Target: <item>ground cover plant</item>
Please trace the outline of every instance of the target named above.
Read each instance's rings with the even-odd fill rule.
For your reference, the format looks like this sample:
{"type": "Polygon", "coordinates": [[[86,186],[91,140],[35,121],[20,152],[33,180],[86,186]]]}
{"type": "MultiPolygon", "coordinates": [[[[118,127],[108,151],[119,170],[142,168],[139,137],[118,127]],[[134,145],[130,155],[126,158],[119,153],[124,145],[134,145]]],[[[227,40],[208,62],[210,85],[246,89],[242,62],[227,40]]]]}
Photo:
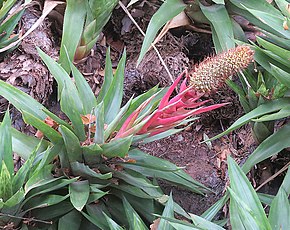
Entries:
{"type": "MultiPolygon", "coordinates": [[[[0,1],[0,49],[1,55],[0,90],[3,119],[0,125],[0,226],[6,229],[215,229],[289,229],[289,170],[282,178],[271,194],[255,192],[255,177],[246,175],[267,158],[273,172],[262,186],[288,169],[289,163],[289,55],[289,2],[284,0],[270,1],[261,0],[255,1],[185,1],[177,0],[155,1],[101,1],[87,0],[83,2],[68,0],[59,2],[40,1],[38,5],[33,1],[0,1]],[[222,191],[216,192],[214,186],[207,187],[187,174],[189,165],[182,162],[172,163],[155,155],[161,149],[162,155],[169,154],[178,159],[180,155],[163,149],[160,140],[167,139],[173,143],[192,127],[195,137],[203,126],[197,116],[210,116],[212,110],[228,112],[237,97],[245,114],[227,124],[217,133],[204,134],[198,145],[207,146],[209,152],[219,155],[219,146],[225,137],[232,146],[235,141],[232,137],[240,132],[248,123],[247,136],[253,136],[253,143],[246,156],[239,155],[242,151],[222,151],[218,166],[224,181],[229,180],[222,191]],[[38,81],[25,58],[17,55],[28,51],[25,38],[31,32],[30,39],[37,35],[33,30],[38,31],[44,41],[41,25],[48,14],[55,31],[52,46],[57,42],[60,52],[52,52],[44,45],[29,53],[37,65],[43,62],[54,79],[48,82],[55,91],[54,98],[47,95],[59,107],[56,111],[38,102],[22,90],[34,96],[34,90],[25,90],[38,81]],[[213,191],[222,198],[198,215],[174,201],[177,192],[164,192],[164,181],[176,187],[204,196],[200,199],[204,204],[213,191]],[[191,46],[203,50],[200,40],[188,40],[192,35],[188,30],[198,34],[210,34],[207,38],[211,50],[192,64],[187,62],[188,70],[177,60],[178,55],[164,58],[160,50],[168,50],[168,54],[186,41],[191,45],[180,48],[186,53],[191,46]],[[159,69],[157,59],[169,75],[168,87],[142,87],[142,69],[149,63],[151,73],[159,69]],[[141,78],[140,90],[132,98],[123,99],[126,85],[132,79],[141,78]],[[23,30],[28,19],[40,12],[39,6],[44,6],[39,20],[27,31],[23,30]],[[136,34],[132,33],[134,25],[145,37],[142,43],[135,43],[136,34]],[[141,147],[155,143],[159,146],[150,155],[141,147]],[[236,93],[224,100],[222,93],[230,92],[225,83],[236,93]],[[12,67],[15,60],[23,64],[22,71],[18,71],[12,67]],[[14,119],[17,114],[23,118],[25,129],[17,127],[21,122],[14,119]],[[173,61],[173,72],[178,69],[178,74],[171,75],[167,65],[173,61]],[[165,48],[160,45],[167,37],[174,36],[165,48]],[[273,166],[276,161],[281,162],[281,169],[273,166]],[[27,70],[30,74],[19,80],[27,70]],[[134,62],[134,73],[129,62],[134,62]],[[150,61],[154,52],[157,58],[150,61]],[[102,87],[92,86],[92,81],[102,87]],[[19,165],[19,157],[25,160],[19,165]],[[156,12],[147,15],[153,8],[156,12]],[[171,27],[173,35],[168,35],[171,27]],[[241,162],[240,167],[235,161],[241,162]]],[[[186,147],[191,140],[185,139],[179,147],[181,152],[189,153],[186,147]]],[[[204,158],[198,160],[188,154],[187,158],[197,162],[213,162],[204,158]]],[[[206,168],[197,168],[201,174],[206,173],[206,168]]]]}

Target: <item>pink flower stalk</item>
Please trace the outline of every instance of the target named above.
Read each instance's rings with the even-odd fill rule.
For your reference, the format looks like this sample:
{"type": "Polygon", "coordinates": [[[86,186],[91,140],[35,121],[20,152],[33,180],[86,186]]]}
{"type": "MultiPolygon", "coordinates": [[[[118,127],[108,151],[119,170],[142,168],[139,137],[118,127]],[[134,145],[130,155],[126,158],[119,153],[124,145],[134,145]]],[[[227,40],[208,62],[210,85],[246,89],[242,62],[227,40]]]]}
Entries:
{"type": "Polygon", "coordinates": [[[187,71],[184,71],[175,81],[170,87],[167,92],[162,99],[157,110],[150,115],[146,117],[139,123],[141,125],[133,125],[140,113],[148,104],[153,98],[153,96],[139,106],[139,108],[130,115],[125,122],[117,134],[115,138],[119,138],[134,134],[140,135],[143,134],[149,134],[149,137],[168,130],[180,124],[184,120],[194,115],[196,115],[216,109],[223,106],[227,104],[227,103],[218,104],[205,107],[200,107],[210,100],[202,101],[198,101],[203,94],[199,93],[191,86],[188,87],[186,84],[187,78],[184,79],[180,87],[179,91],[177,95],[170,99],[173,92],[184,75],[188,76],[187,75],[187,71]]]}

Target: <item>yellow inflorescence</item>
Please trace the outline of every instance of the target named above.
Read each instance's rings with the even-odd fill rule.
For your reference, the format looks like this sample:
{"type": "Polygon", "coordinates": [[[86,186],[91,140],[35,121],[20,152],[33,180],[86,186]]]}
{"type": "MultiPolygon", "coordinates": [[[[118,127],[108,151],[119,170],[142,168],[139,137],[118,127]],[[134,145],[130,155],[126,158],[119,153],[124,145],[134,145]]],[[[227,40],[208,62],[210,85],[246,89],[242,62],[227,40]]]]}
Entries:
{"type": "Polygon", "coordinates": [[[194,68],[194,70],[189,73],[190,81],[190,85],[194,86],[197,91],[203,92],[207,92],[216,89],[224,83],[226,79],[243,69],[247,68],[248,66],[253,60],[254,51],[249,48],[251,47],[243,45],[245,46],[239,46],[235,48],[229,50],[216,56],[207,58],[194,68]]]}

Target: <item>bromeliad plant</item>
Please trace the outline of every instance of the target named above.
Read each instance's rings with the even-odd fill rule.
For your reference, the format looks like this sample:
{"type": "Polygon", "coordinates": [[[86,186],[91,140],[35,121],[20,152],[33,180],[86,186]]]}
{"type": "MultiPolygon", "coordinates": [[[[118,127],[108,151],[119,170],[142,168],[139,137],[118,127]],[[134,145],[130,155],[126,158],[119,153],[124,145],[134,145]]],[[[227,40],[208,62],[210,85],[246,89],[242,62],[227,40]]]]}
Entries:
{"type": "Polygon", "coordinates": [[[61,44],[60,55],[60,59],[59,61],[64,69],[69,72],[70,68],[69,61],[79,61],[86,57],[90,52],[93,47],[96,43],[99,36],[103,28],[110,18],[112,12],[119,0],[66,0],[66,8],[64,16],[63,34],[61,44]]]}
{"type": "Polygon", "coordinates": [[[248,66],[253,60],[254,53],[249,46],[238,46],[238,47],[213,57],[208,58],[196,66],[188,73],[186,71],[179,76],[169,89],[161,101],[157,110],[150,116],[146,116],[143,120],[144,124],[135,126],[135,122],[139,115],[152,98],[149,99],[140,106],[127,120],[116,135],[116,137],[123,137],[132,134],[139,134],[150,133],[151,136],[165,131],[175,126],[181,121],[190,116],[195,115],[215,109],[226,104],[221,104],[205,107],[197,108],[209,101],[205,101],[197,102],[204,93],[210,93],[219,88],[231,76],[248,67],[248,66]],[[178,93],[176,96],[169,100],[170,96],[184,74],[188,77],[183,80],[178,93]],[[189,80],[189,86],[185,83],[189,80]]]}
{"type": "MultiPolygon", "coordinates": [[[[239,95],[240,101],[244,109],[247,113],[236,121],[224,132],[214,138],[214,139],[229,133],[247,123],[252,123],[254,136],[260,145],[251,155],[246,163],[246,168],[248,169],[263,160],[278,153],[285,148],[289,147],[289,143],[288,139],[289,133],[289,123],[285,122],[285,125],[274,132],[274,125],[277,120],[290,117],[289,108],[289,91],[290,87],[289,80],[290,74],[289,63],[290,47],[286,41],[284,48],[266,40],[266,38],[256,38],[260,46],[254,45],[252,47],[255,51],[255,60],[261,65],[258,69],[257,73],[247,70],[243,75],[239,76],[242,83],[242,88],[230,81],[229,84],[235,92],[239,95]]],[[[289,39],[285,40],[289,42],[289,39]]]]}
{"type": "MultiPolygon", "coordinates": [[[[249,113],[257,108],[261,105],[266,104],[277,104],[283,97],[287,96],[287,92],[289,88],[276,79],[272,74],[265,70],[260,69],[259,72],[251,71],[246,71],[240,76],[240,80],[242,83],[242,88],[238,85],[231,81],[228,81],[228,85],[238,94],[240,102],[245,112],[249,113]]],[[[274,133],[274,128],[276,120],[288,115],[286,114],[282,115],[281,117],[277,116],[270,119],[252,120],[250,122],[252,129],[252,134],[257,144],[263,143],[262,142],[274,133]]],[[[270,111],[264,110],[266,115],[270,111]]],[[[282,111],[287,108],[281,108],[282,111]]],[[[282,75],[279,76],[282,77],[282,75]]]]}
{"type": "MultiPolygon", "coordinates": [[[[30,222],[24,221],[21,225],[35,225],[62,229],[64,225],[80,229],[119,229],[124,226],[134,229],[147,229],[147,224],[153,222],[154,218],[153,213],[160,215],[168,198],[161,190],[156,181],[158,177],[202,195],[209,190],[186,174],[182,169],[167,161],[149,155],[132,146],[137,143],[153,141],[183,130],[175,127],[193,121],[192,116],[218,108],[225,104],[203,106],[208,101],[199,101],[201,94],[196,91],[193,84],[187,86],[186,81],[189,79],[184,79],[176,96],[170,98],[175,88],[184,75],[180,75],[172,86],[168,90],[155,87],[143,94],[129,101],[121,108],[125,62],[125,52],[122,58],[114,76],[108,50],[106,61],[105,77],[103,86],[96,99],[89,86],[81,74],[73,64],[69,62],[73,80],[63,68],[39,49],[39,54],[58,83],[58,97],[60,101],[61,111],[68,117],[64,121],[23,92],[0,80],[0,95],[6,98],[22,113],[24,121],[37,129],[36,137],[26,136],[11,128],[12,147],[14,152],[26,159],[30,159],[30,167],[36,168],[28,176],[23,179],[19,188],[24,186],[24,194],[19,202],[24,202],[13,214],[9,214],[9,219],[6,223],[14,222],[17,226],[19,218],[30,218],[30,222]],[[50,204],[45,209],[34,205],[38,203],[50,204]],[[33,182],[33,186],[29,190],[25,190],[28,185],[33,182]],[[34,157],[30,158],[32,152],[34,148],[34,157]],[[62,196],[55,199],[56,194],[62,196]],[[30,199],[30,193],[35,195],[30,199]]],[[[175,203],[174,210],[181,215],[185,215],[184,211],[175,203]]],[[[11,159],[11,151],[7,153],[3,151],[2,156],[9,154],[11,159]]],[[[12,165],[5,160],[5,165],[12,165]]]]}
{"type": "Polygon", "coordinates": [[[0,127],[0,137],[1,141],[0,156],[0,224],[1,228],[15,229],[22,223],[32,226],[36,224],[44,225],[47,224],[51,225],[51,220],[56,216],[61,216],[73,209],[73,206],[67,202],[69,195],[63,193],[64,187],[72,183],[77,181],[77,178],[54,177],[52,173],[54,165],[48,162],[52,149],[43,150],[49,145],[46,141],[38,141],[37,146],[33,146],[36,140],[32,137],[28,137],[12,128],[9,116],[9,112],[6,112],[4,119],[0,127]],[[17,149],[16,144],[24,151],[18,150],[23,154],[25,151],[31,149],[30,155],[17,173],[14,173],[14,166],[12,149],[17,149]],[[36,210],[39,214],[41,219],[36,219],[30,218],[30,213],[36,210]],[[36,152],[42,152],[41,157],[36,152]],[[25,146],[25,144],[30,144],[30,146],[25,146]],[[55,210],[51,213],[51,208],[55,210]]]}
{"type": "MultiPolygon", "coordinates": [[[[230,86],[238,93],[242,105],[247,113],[236,121],[224,132],[214,138],[218,138],[223,135],[227,134],[247,123],[252,123],[255,136],[260,145],[250,155],[242,167],[243,173],[248,173],[253,166],[270,157],[279,153],[284,149],[289,147],[290,124],[286,121],[290,114],[289,109],[290,102],[289,97],[289,76],[290,71],[289,66],[289,38],[283,38],[283,44],[276,35],[270,33],[268,37],[261,38],[257,38],[258,45],[251,46],[255,51],[255,60],[260,64],[259,71],[254,74],[251,72],[247,71],[240,77],[242,84],[242,88],[230,82],[230,86]],[[277,127],[275,133],[273,128],[274,124],[281,119],[285,119],[283,126],[277,127]]],[[[213,219],[215,211],[221,209],[229,197],[228,193],[208,211],[213,219]]],[[[289,183],[289,175],[285,179],[285,183],[289,183]]],[[[289,193],[289,186],[287,185],[286,193],[289,193]]],[[[280,215],[282,216],[286,215],[286,211],[280,215]]],[[[289,31],[284,31],[286,35],[289,31]]],[[[285,220],[290,218],[283,217],[285,220]]]]}

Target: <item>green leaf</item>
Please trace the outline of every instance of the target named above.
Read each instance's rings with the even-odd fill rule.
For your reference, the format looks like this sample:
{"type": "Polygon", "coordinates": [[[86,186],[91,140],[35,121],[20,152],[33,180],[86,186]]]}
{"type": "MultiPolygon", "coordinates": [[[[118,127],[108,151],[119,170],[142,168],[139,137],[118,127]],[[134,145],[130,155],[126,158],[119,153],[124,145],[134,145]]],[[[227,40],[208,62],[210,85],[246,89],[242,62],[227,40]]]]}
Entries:
{"type": "MultiPolygon", "coordinates": [[[[155,216],[156,216],[168,221],[169,224],[175,228],[173,229],[180,230],[200,230],[203,228],[196,227],[188,222],[186,221],[179,220],[174,218],[166,217],[155,214],[155,216]]],[[[190,215],[189,218],[190,220],[190,215]]]]}
{"type": "Polygon", "coordinates": [[[101,146],[102,150],[103,148],[103,155],[110,158],[115,157],[124,157],[127,155],[132,142],[133,137],[132,136],[128,136],[128,137],[116,139],[102,145],[101,146]]]}
{"type": "Polygon", "coordinates": [[[290,134],[290,124],[287,124],[281,128],[269,137],[262,142],[249,157],[245,163],[242,168],[245,173],[249,172],[250,169],[256,164],[278,153],[285,148],[290,147],[290,143],[284,138],[287,138],[290,134]]]}
{"type": "Polygon", "coordinates": [[[130,230],[136,230],[134,229],[143,230],[149,229],[147,227],[136,211],[135,211],[125,197],[123,195],[122,199],[127,219],[128,219],[130,230]]]}
{"type": "Polygon", "coordinates": [[[141,61],[151,45],[151,44],[155,38],[157,33],[161,27],[184,10],[186,6],[182,1],[178,0],[166,0],[152,17],[149,23],[144,40],[142,46],[140,54],[138,58],[137,65],[139,65],[141,61]]]}
{"type": "Polygon", "coordinates": [[[246,43],[247,43],[247,38],[243,29],[241,25],[236,21],[235,21],[233,17],[230,17],[233,29],[234,38],[239,41],[246,43]]]}
{"type": "Polygon", "coordinates": [[[208,209],[200,216],[207,220],[212,221],[213,219],[222,208],[223,208],[226,203],[228,199],[228,195],[226,195],[224,196],[208,209]]]}
{"type": "Polygon", "coordinates": [[[224,0],[213,0],[213,2],[215,2],[217,4],[223,4],[224,5],[225,4],[224,0]]]}
{"type": "Polygon", "coordinates": [[[273,134],[274,130],[274,122],[263,122],[265,123],[254,122],[252,126],[253,136],[255,140],[259,143],[263,142],[264,140],[273,134]]]}
{"type": "Polygon", "coordinates": [[[290,206],[288,198],[288,195],[282,187],[281,187],[278,192],[278,193],[272,201],[269,216],[269,221],[273,230],[288,229],[290,229],[290,206]]]}
{"type": "Polygon", "coordinates": [[[290,167],[288,167],[288,170],[286,175],[285,176],[281,186],[280,189],[282,188],[287,192],[285,193],[290,194],[290,167]]]}
{"type": "Polygon", "coordinates": [[[118,220],[118,222],[123,223],[126,225],[128,225],[124,209],[122,204],[119,199],[123,196],[121,195],[125,196],[128,201],[136,211],[142,215],[143,220],[152,223],[155,218],[154,219],[153,213],[161,214],[164,207],[152,199],[142,199],[133,195],[125,193],[121,191],[119,193],[115,193],[115,195],[118,195],[118,198],[109,199],[108,204],[108,206],[115,210],[113,211],[115,212],[111,212],[112,216],[118,220]]]}
{"type": "Polygon", "coordinates": [[[95,202],[97,201],[101,198],[109,193],[109,191],[105,192],[100,190],[100,189],[97,188],[98,184],[91,184],[90,187],[91,190],[89,198],[87,204],[93,203],[97,203],[95,202]]]}
{"type": "MultiPolygon", "coordinates": [[[[230,178],[230,186],[232,190],[240,200],[244,202],[245,205],[247,205],[255,217],[255,220],[258,225],[258,226],[263,227],[258,229],[271,229],[271,227],[269,223],[261,203],[255,191],[248,180],[246,176],[241,169],[231,157],[228,157],[229,176],[230,178]]],[[[236,198],[235,201],[239,202],[236,198]]],[[[232,197],[232,195],[234,194],[230,193],[232,197]]]]}
{"type": "Polygon", "coordinates": [[[211,24],[211,28],[213,32],[216,36],[214,36],[214,40],[216,51],[217,53],[228,50],[229,49],[235,47],[233,28],[232,23],[229,16],[227,11],[224,5],[217,5],[205,6],[200,3],[200,7],[205,16],[207,17],[211,24]]]}
{"type": "Polygon", "coordinates": [[[75,133],[79,139],[79,141],[84,141],[86,138],[84,127],[84,125],[81,118],[81,114],[78,109],[77,102],[76,100],[75,102],[75,98],[71,93],[71,91],[65,87],[61,95],[61,99],[60,103],[62,111],[68,116],[74,128],[75,133]]]}
{"type": "Polygon", "coordinates": [[[126,57],[126,52],[124,49],[123,55],[118,65],[116,72],[108,90],[103,100],[104,104],[104,111],[105,123],[108,124],[112,122],[117,115],[120,109],[121,104],[123,95],[123,91],[124,73],[126,57]]]}
{"type": "Polygon", "coordinates": [[[86,44],[87,48],[86,48],[88,51],[91,50],[103,28],[106,24],[110,18],[112,12],[115,7],[118,3],[118,0],[100,0],[96,1],[89,1],[89,5],[87,9],[87,15],[85,29],[82,38],[82,40],[86,38],[86,40],[91,40],[93,41],[89,43],[91,44],[86,44]],[[90,33],[87,29],[88,26],[94,19],[96,22],[93,33],[90,37],[90,33]]]}
{"type": "Polygon", "coordinates": [[[193,222],[196,226],[201,228],[203,229],[220,230],[224,230],[224,228],[223,228],[218,225],[211,222],[210,221],[203,218],[199,216],[192,214],[190,214],[191,218],[193,222]]]}
{"type": "Polygon", "coordinates": [[[116,193],[118,193],[117,191],[120,190],[124,192],[128,193],[136,197],[139,197],[145,199],[159,198],[164,194],[161,192],[159,192],[158,188],[150,188],[146,187],[139,188],[135,186],[125,183],[119,183],[121,184],[115,185],[113,184],[109,186],[116,189],[112,189],[111,192],[116,191],[116,193]]]}
{"type": "Polygon", "coordinates": [[[13,152],[15,152],[21,157],[24,159],[28,159],[30,155],[34,150],[35,147],[40,143],[41,143],[41,145],[38,149],[38,152],[40,152],[44,151],[48,147],[50,143],[47,141],[38,139],[32,136],[29,136],[16,130],[17,129],[12,128],[12,144],[13,152]]]}
{"type": "Polygon", "coordinates": [[[93,170],[88,166],[82,163],[77,162],[73,162],[72,164],[71,162],[71,167],[74,174],[74,175],[78,175],[88,179],[95,178],[105,180],[112,178],[112,173],[108,173],[104,174],[98,173],[93,170]]]}
{"type": "MultiPolygon", "coordinates": [[[[247,10],[246,8],[254,9],[258,9],[262,12],[266,12],[276,17],[281,17],[281,13],[274,7],[266,1],[260,0],[256,1],[246,0],[231,0],[227,2],[227,9],[235,14],[241,15],[257,27],[262,29],[266,31],[264,32],[269,32],[270,35],[275,34],[275,36],[279,34],[275,31],[275,29],[265,23],[263,19],[255,17],[252,13],[247,10]]],[[[282,23],[280,26],[281,26],[282,29],[282,23]]]]}
{"type": "Polygon", "coordinates": [[[30,192],[29,190],[28,196],[27,194],[28,199],[26,199],[26,201],[42,194],[46,194],[53,191],[65,188],[66,189],[67,189],[67,185],[72,184],[70,183],[76,182],[78,178],[67,179],[57,178],[53,178],[51,179],[47,179],[41,182],[35,186],[33,188],[30,192]]]}
{"type": "MultiPolygon", "coordinates": [[[[1,33],[0,39],[1,43],[2,41],[4,42],[8,40],[9,40],[10,37],[15,28],[16,27],[24,12],[24,10],[22,10],[18,12],[16,11],[12,14],[11,14],[9,18],[5,18],[8,19],[4,21],[0,26],[0,35],[1,33]],[[1,35],[4,34],[4,36],[1,35]]],[[[1,23],[3,18],[0,17],[1,23]]]]}
{"type": "Polygon", "coordinates": [[[280,110],[278,112],[267,115],[265,115],[257,119],[254,119],[255,122],[273,121],[283,118],[288,117],[290,114],[290,105],[288,106],[286,106],[280,110]]]}
{"type": "Polygon", "coordinates": [[[184,224],[180,223],[176,223],[170,222],[169,223],[174,229],[179,230],[200,230],[200,228],[196,228],[192,226],[188,226],[184,224]]]}
{"type": "Polygon", "coordinates": [[[255,51],[254,60],[258,63],[265,69],[270,73],[273,74],[272,71],[271,64],[274,65],[287,72],[290,72],[290,70],[287,59],[284,59],[279,56],[275,54],[270,51],[263,49],[255,45],[254,44],[253,48],[255,51]]]}
{"type": "Polygon", "coordinates": [[[286,17],[290,18],[290,13],[288,9],[290,8],[288,8],[289,6],[289,2],[288,2],[285,0],[275,0],[275,2],[281,11],[286,17]]]}
{"type": "Polygon", "coordinates": [[[36,155],[37,151],[41,144],[40,142],[39,144],[30,155],[28,159],[25,162],[20,168],[17,172],[15,176],[13,178],[13,182],[12,180],[13,185],[13,189],[14,193],[20,189],[24,184],[28,176],[29,172],[32,168],[36,155]]]}
{"type": "MultiPolygon", "coordinates": [[[[290,40],[288,39],[282,38],[271,33],[265,31],[264,33],[268,36],[267,39],[268,40],[273,43],[279,45],[279,46],[284,48],[290,50],[290,40]]],[[[265,36],[264,38],[266,39],[265,36]]]]}
{"type": "Polygon", "coordinates": [[[41,152],[38,150],[41,145],[42,142],[40,142],[38,146],[36,148],[36,157],[34,163],[35,164],[39,162],[39,163],[35,169],[35,171],[38,171],[46,165],[50,164],[61,151],[62,151],[63,147],[63,142],[57,144],[47,148],[45,151],[41,152]]]}
{"type": "MultiPolygon", "coordinates": [[[[95,30],[97,22],[97,21],[95,18],[93,21],[89,22],[89,20],[86,20],[86,24],[83,32],[82,39],[82,44],[86,45],[90,43],[93,40],[95,40],[95,30]]],[[[85,49],[87,48],[86,46],[85,49]]],[[[81,47],[80,45],[79,47],[81,47]]],[[[85,51],[87,51],[86,49],[85,51]]]]}
{"type": "Polygon", "coordinates": [[[163,171],[171,171],[169,172],[175,171],[179,171],[181,168],[170,162],[162,159],[158,157],[155,157],[149,154],[147,154],[143,152],[138,149],[132,149],[134,150],[130,150],[129,155],[130,158],[135,160],[137,162],[131,163],[123,163],[120,165],[124,166],[129,164],[130,165],[137,165],[141,166],[158,170],[163,171]]]}
{"type": "Polygon", "coordinates": [[[2,167],[2,162],[6,163],[5,164],[5,168],[6,166],[10,176],[11,178],[14,174],[14,166],[12,148],[12,140],[11,127],[11,123],[9,109],[8,109],[5,114],[4,118],[0,126],[0,172],[2,167]]]}
{"type": "Polygon", "coordinates": [[[117,115],[111,123],[109,124],[104,132],[104,140],[106,140],[110,137],[112,133],[118,129],[118,125],[123,124],[122,118],[130,106],[131,106],[132,98],[125,104],[126,105],[122,107],[117,115]]]}
{"type": "Polygon", "coordinates": [[[31,125],[44,134],[51,142],[56,144],[57,143],[63,140],[62,139],[61,135],[58,132],[43,121],[29,113],[24,111],[22,111],[23,118],[25,122],[26,123],[31,125]]]}
{"type": "Polygon", "coordinates": [[[262,203],[267,205],[271,206],[272,200],[273,202],[274,197],[273,195],[265,194],[261,193],[257,193],[259,198],[262,203]]]}
{"type": "Polygon", "coordinates": [[[96,129],[94,139],[94,143],[99,144],[103,144],[105,140],[104,139],[104,119],[105,121],[104,114],[104,105],[102,101],[100,104],[99,103],[95,109],[95,113],[96,121],[95,126],[96,124],[96,129]]]}
{"type": "Polygon", "coordinates": [[[73,76],[75,80],[75,83],[77,87],[81,101],[82,101],[84,112],[85,115],[91,113],[94,107],[96,107],[97,103],[96,98],[89,85],[78,69],[73,65],[71,61],[69,61],[70,67],[72,71],[73,76]]]}
{"type": "Polygon", "coordinates": [[[110,47],[108,47],[107,50],[106,55],[105,68],[105,72],[104,81],[103,83],[100,91],[97,98],[97,104],[101,103],[106,95],[112,83],[114,77],[113,73],[112,64],[110,56],[110,47]]]}
{"type": "MultiPolygon", "coordinates": [[[[68,107],[70,107],[70,103],[74,102],[73,103],[73,106],[75,106],[71,109],[74,109],[78,111],[78,113],[83,114],[83,105],[76,87],[68,74],[61,66],[50,57],[41,50],[41,49],[37,48],[38,53],[41,58],[48,68],[50,72],[57,82],[58,86],[58,99],[62,99],[63,97],[63,93],[65,92],[67,96],[65,97],[69,97],[73,99],[67,106],[68,107]]],[[[70,111],[62,111],[65,112],[65,113],[70,111]]],[[[61,108],[63,109],[62,105],[61,108]]]]}
{"type": "Polygon", "coordinates": [[[40,208],[44,208],[50,206],[60,203],[65,200],[69,197],[69,194],[68,194],[64,196],[60,195],[48,194],[42,194],[44,195],[37,196],[25,203],[25,210],[23,214],[34,209],[40,208]]]}
{"type": "Polygon", "coordinates": [[[128,165],[123,165],[125,169],[130,169],[143,174],[144,175],[150,177],[154,177],[163,179],[171,182],[179,186],[187,189],[198,194],[203,194],[211,190],[207,188],[198,182],[196,181],[182,170],[175,172],[162,171],[132,164],[126,164],[128,165]]]}
{"type": "MultiPolygon", "coordinates": [[[[5,207],[13,207],[18,206],[19,208],[19,203],[20,205],[23,200],[24,202],[25,196],[23,188],[20,188],[17,192],[12,195],[5,203],[5,207]]],[[[0,205],[1,207],[1,203],[0,201],[0,205]]]]}
{"type": "Polygon", "coordinates": [[[25,185],[24,189],[26,194],[31,190],[34,188],[39,187],[43,185],[47,184],[53,181],[59,179],[57,178],[53,178],[51,172],[53,165],[47,165],[43,167],[42,170],[35,172],[32,177],[31,176],[25,185]]]}
{"type": "Polygon", "coordinates": [[[73,208],[73,207],[70,202],[64,201],[62,202],[57,204],[46,208],[38,209],[32,211],[31,215],[33,215],[36,219],[45,220],[49,220],[49,221],[54,218],[59,218],[64,215],[71,211],[73,208]]]}
{"type": "Polygon", "coordinates": [[[143,189],[144,188],[157,188],[158,186],[153,185],[152,182],[141,174],[133,171],[125,170],[127,171],[114,172],[114,177],[121,179],[129,184],[143,189]]]}
{"type": "Polygon", "coordinates": [[[7,99],[14,106],[19,110],[25,111],[30,113],[42,120],[46,119],[46,114],[42,111],[45,107],[38,102],[30,96],[25,93],[24,92],[1,80],[0,81],[0,95],[7,99]]]}
{"type": "Polygon", "coordinates": [[[280,47],[277,45],[273,43],[269,42],[266,40],[260,37],[257,37],[257,40],[258,44],[262,46],[266,49],[270,51],[284,59],[289,61],[290,55],[290,51],[280,47]]]}
{"type": "MultiPolygon", "coordinates": [[[[165,207],[162,214],[163,217],[174,218],[174,208],[173,204],[172,193],[170,193],[170,195],[165,207]]],[[[173,230],[172,226],[171,226],[167,220],[163,219],[161,219],[158,225],[158,226],[157,230],[162,230],[164,229],[169,230],[173,230]]]]}
{"type": "Polygon", "coordinates": [[[228,190],[230,194],[230,219],[231,225],[233,229],[238,229],[245,230],[250,229],[257,230],[264,229],[266,228],[262,228],[261,224],[257,219],[254,212],[235,194],[236,193],[229,188],[228,189],[228,190]]]}
{"type": "Polygon", "coordinates": [[[0,14],[0,19],[3,19],[5,16],[13,6],[15,4],[16,0],[9,0],[5,1],[1,7],[0,14]]]}
{"type": "Polygon", "coordinates": [[[73,61],[77,46],[79,45],[80,40],[83,30],[86,14],[86,4],[81,0],[66,0],[66,8],[64,18],[63,29],[63,33],[61,41],[61,45],[59,62],[68,73],[70,69],[69,61],[67,60],[67,56],[65,48],[67,49],[69,60],[73,61]]]}
{"type": "Polygon", "coordinates": [[[90,191],[89,181],[85,180],[84,181],[80,181],[74,182],[69,185],[69,188],[70,200],[73,206],[79,211],[80,211],[83,209],[87,202],[89,197],[90,191]]]}
{"type": "Polygon", "coordinates": [[[184,187],[196,193],[201,194],[207,191],[211,191],[207,187],[196,181],[190,176],[182,170],[175,170],[179,168],[168,161],[155,157],[149,155],[137,149],[129,150],[129,158],[133,159],[137,158],[137,162],[133,164],[120,164],[125,168],[131,169],[144,175],[150,177],[161,178],[174,183],[182,187],[184,187]],[[151,168],[151,163],[153,166],[157,163],[155,162],[159,163],[160,167],[165,168],[167,171],[163,171],[156,168],[151,168]],[[142,165],[138,165],[138,160],[142,164],[142,161],[139,160],[143,158],[147,164],[142,165]],[[175,169],[171,172],[167,170],[171,168],[175,169]]]}
{"type": "MultiPolygon", "coordinates": [[[[191,122],[189,125],[184,127],[185,128],[175,129],[177,128],[170,129],[161,133],[157,134],[156,135],[144,138],[141,138],[141,139],[140,143],[143,144],[149,143],[154,141],[162,139],[167,137],[178,133],[186,129],[187,128],[193,124],[191,122]]],[[[193,120],[197,120],[199,118],[193,118],[193,120]]],[[[137,137],[135,136],[134,136],[135,138],[137,137]]],[[[179,125],[181,125],[180,123],[179,125]]],[[[135,140],[134,141],[135,143],[135,140]]]]}
{"type": "Polygon", "coordinates": [[[89,220],[92,223],[101,229],[108,229],[108,225],[106,220],[107,219],[103,218],[103,212],[109,213],[108,212],[106,206],[101,202],[97,204],[98,205],[94,204],[86,205],[86,207],[87,213],[83,212],[81,212],[85,218],[89,220]]]}
{"type": "Polygon", "coordinates": [[[289,88],[290,88],[290,73],[287,72],[279,68],[278,67],[271,64],[270,64],[272,71],[272,73],[276,79],[289,88]]]}
{"type": "Polygon", "coordinates": [[[231,80],[227,80],[226,82],[229,87],[239,96],[239,101],[241,104],[243,108],[246,113],[251,111],[253,109],[251,109],[245,93],[242,88],[232,81],[231,80]]]}
{"type": "Polygon", "coordinates": [[[97,144],[93,144],[93,145],[86,146],[82,146],[83,157],[85,162],[94,165],[92,164],[97,164],[101,161],[102,157],[101,156],[102,152],[102,148],[98,145],[97,144]]]}
{"type": "Polygon", "coordinates": [[[2,161],[2,166],[0,172],[0,182],[1,180],[0,189],[0,199],[3,199],[4,202],[10,198],[13,194],[12,187],[12,178],[8,169],[4,161],[2,161]]]}
{"type": "Polygon", "coordinates": [[[62,135],[64,142],[66,148],[67,156],[70,162],[74,162],[76,161],[81,162],[83,161],[82,156],[82,151],[78,137],[70,130],[64,126],[60,125],[59,130],[62,135]]]}
{"type": "MultiPolygon", "coordinates": [[[[256,8],[248,8],[244,2],[240,5],[244,6],[244,8],[258,19],[263,23],[268,26],[274,30],[275,30],[276,34],[288,39],[290,38],[290,33],[287,29],[286,31],[283,27],[284,17],[278,10],[278,13],[274,14],[268,11],[264,11],[256,6],[254,7],[256,8]]],[[[267,4],[270,5],[271,7],[271,4],[267,4]]]]}
{"type": "Polygon", "coordinates": [[[44,109],[43,111],[47,116],[48,117],[50,118],[57,123],[57,124],[62,125],[72,130],[74,129],[65,121],[61,119],[56,115],[51,112],[47,109],[44,109]]]}
{"type": "Polygon", "coordinates": [[[82,221],[82,217],[81,215],[78,211],[74,210],[73,210],[68,213],[60,218],[58,224],[58,229],[69,230],[79,230],[82,221]]]}
{"type": "Polygon", "coordinates": [[[104,213],[102,214],[105,216],[105,220],[106,219],[110,230],[125,230],[113,220],[104,213]]]}
{"type": "Polygon", "coordinates": [[[280,110],[286,106],[288,106],[290,102],[290,98],[282,98],[280,99],[273,100],[271,101],[266,103],[259,106],[255,109],[241,117],[230,126],[227,130],[216,136],[208,140],[209,141],[211,141],[229,133],[234,130],[249,122],[253,119],[261,116],[267,114],[275,112],[280,110]]]}

